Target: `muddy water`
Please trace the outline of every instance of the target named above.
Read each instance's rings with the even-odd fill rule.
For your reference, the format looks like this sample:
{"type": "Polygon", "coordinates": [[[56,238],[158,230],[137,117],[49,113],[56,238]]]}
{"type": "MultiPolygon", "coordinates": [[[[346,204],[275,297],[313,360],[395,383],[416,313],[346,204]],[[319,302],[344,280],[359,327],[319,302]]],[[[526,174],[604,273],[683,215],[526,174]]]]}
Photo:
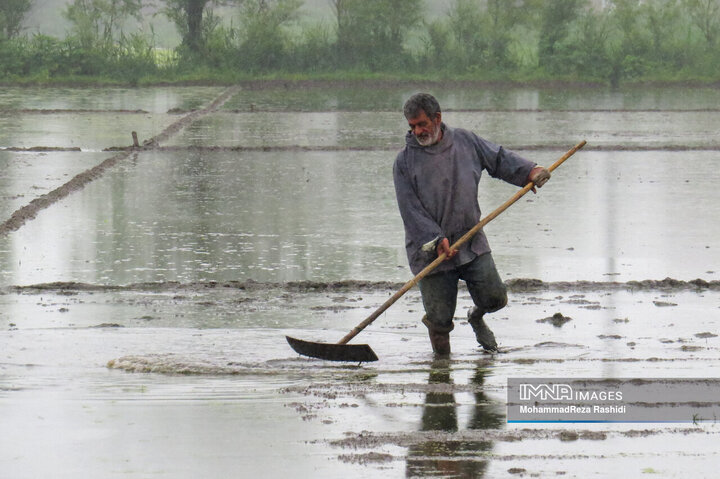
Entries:
{"type": "MultiPolygon", "coordinates": [[[[505,424],[506,381],[510,377],[712,377],[720,364],[717,199],[713,178],[718,157],[717,130],[720,114],[706,108],[717,103],[717,90],[554,91],[454,89],[439,95],[451,124],[491,133],[487,136],[522,147],[522,154],[547,165],[582,138],[590,140],[589,148],[565,163],[539,195],[526,197],[486,228],[501,274],[507,279],[534,278],[545,282],[511,282],[510,306],[488,318],[504,352],[493,357],[480,352],[463,317],[471,299],[461,291],[451,360],[434,361],[418,321],[423,311],[417,291],[411,291],[361,335],[380,357],[380,362],[361,366],[301,359],[286,346],[284,334],[334,343],[409,279],[390,176],[393,157],[406,126],[394,111],[413,88],[382,88],[371,91],[242,89],[218,112],[207,113],[154,149],[140,151],[0,239],[0,431],[0,462],[7,477],[369,477],[517,477],[522,475],[586,477],[590,458],[597,477],[652,474],[662,477],[711,476],[717,463],[716,424],[539,425],[522,427],[505,424]],[[545,320],[558,313],[568,320],[558,327],[545,320]],[[634,282],[668,277],[695,282],[634,282]]],[[[113,146],[127,130],[144,121],[157,133],[187,110],[208,105],[223,89],[96,90],[63,92],[19,89],[0,94],[0,110],[68,109],[76,112],[20,112],[34,121],[1,119],[14,129],[7,146],[26,146],[47,137],[46,146],[65,146],[57,122],[84,126],[77,138],[83,151],[113,146]],[[148,113],[78,111],[82,109],[142,110],[148,113]]],[[[5,169],[0,181],[3,217],[79,171],[105,159],[103,152],[1,152],[5,169]]],[[[514,188],[485,177],[479,202],[486,213],[513,194],[514,188]]]]}

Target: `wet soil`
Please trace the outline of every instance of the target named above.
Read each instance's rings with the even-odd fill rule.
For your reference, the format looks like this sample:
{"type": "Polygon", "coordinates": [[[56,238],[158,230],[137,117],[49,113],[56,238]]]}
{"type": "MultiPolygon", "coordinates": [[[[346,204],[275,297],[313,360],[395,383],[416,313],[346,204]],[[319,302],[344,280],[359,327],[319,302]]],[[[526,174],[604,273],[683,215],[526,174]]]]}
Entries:
{"type": "MultiPolygon", "coordinates": [[[[370,292],[399,290],[406,283],[382,281],[343,280],[322,282],[318,281],[294,281],[277,283],[249,280],[245,281],[205,282],[183,283],[175,281],[136,283],[125,285],[109,285],[72,282],[59,282],[7,287],[8,292],[40,292],[44,291],[63,292],[81,292],[94,291],[101,292],[124,291],[149,292],[178,291],[201,291],[211,289],[231,289],[257,291],[272,289],[297,293],[318,292],[370,292]]],[[[598,292],[631,291],[646,292],[651,291],[668,292],[691,291],[697,292],[708,291],[720,291],[720,280],[707,281],[700,279],[688,281],[669,278],[662,280],[648,280],[620,282],[595,282],[591,281],[557,282],[548,282],[537,279],[521,278],[505,280],[508,291],[515,293],[527,293],[544,291],[551,292],[598,292]]],[[[581,305],[599,304],[599,301],[589,301],[585,299],[570,299],[558,298],[561,303],[581,305]]],[[[570,319],[557,312],[559,321],[565,322],[570,319]]],[[[529,297],[527,304],[538,303],[538,298],[529,297]]],[[[678,305],[660,301],[652,301],[656,306],[664,303],[678,305]]],[[[629,321],[625,318],[618,321],[629,321]]]]}

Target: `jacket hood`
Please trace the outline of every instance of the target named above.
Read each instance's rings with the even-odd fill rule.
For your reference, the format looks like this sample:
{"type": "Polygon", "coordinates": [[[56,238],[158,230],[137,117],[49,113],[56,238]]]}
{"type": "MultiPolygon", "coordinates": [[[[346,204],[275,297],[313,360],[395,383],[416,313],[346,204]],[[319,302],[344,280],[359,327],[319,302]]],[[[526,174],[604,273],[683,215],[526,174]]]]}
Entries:
{"type": "Polygon", "coordinates": [[[443,123],[441,123],[441,128],[443,132],[442,139],[436,144],[425,147],[419,144],[418,140],[412,132],[408,131],[405,138],[406,140],[406,145],[411,148],[417,148],[422,150],[428,154],[437,154],[442,152],[451,147],[453,143],[454,133],[454,129],[447,126],[443,123]]]}

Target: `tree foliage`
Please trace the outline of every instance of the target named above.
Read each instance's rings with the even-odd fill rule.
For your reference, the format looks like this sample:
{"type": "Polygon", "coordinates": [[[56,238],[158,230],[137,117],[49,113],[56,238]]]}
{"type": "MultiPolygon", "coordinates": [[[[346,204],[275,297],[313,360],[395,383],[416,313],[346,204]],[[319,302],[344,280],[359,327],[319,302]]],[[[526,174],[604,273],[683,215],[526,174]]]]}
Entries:
{"type": "Polygon", "coordinates": [[[686,7],[692,21],[701,31],[709,47],[713,47],[717,45],[720,34],[720,2],[717,0],[684,0],[684,6],[686,7]]]}
{"type": "Polygon", "coordinates": [[[64,15],[72,23],[72,32],[83,48],[89,49],[98,46],[102,48],[111,47],[114,41],[121,35],[124,23],[130,16],[140,21],[141,0],[74,0],[65,9],[64,15]]]}
{"type": "Polygon", "coordinates": [[[22,22],[25,16],[32,6],[32,0],[3,0],[0,3],[0,40],[7,39],[11,39],[17,36],[20,32],[22,28],[22,22]]]}
{"type": "Polygon", "coordinates": [[[165,4],[164,13],[175,25],[182,38],[181,49],[193,56],[205,53],[205,47],[208,40],[220,23],[219,18],[214,15],[212,8],[227,3],[222,0],[163,0],[165,4]]]}
{"type": "Polygon", "coordinates": [[[564,72],[568,54],[567,48],[563,48],[564,43],[572,30],[571,26],[580,18],[582,12],[587,6],[587,0],[555,0],[535,3],[539,13],[539,32],[538,55],[540,66],[555,74],[564,72]]]}
{"type": "Polygon", "coordinates": [[[336,19],[337,31],[337,60],[344,67],[369,69],[375,71],[405,63],[406,57],[405,48],[403,43],[405,34],[420,22],[422,15],[422,0],[332,0],[336,19]]]}
{"type": "Polygon", "coordinates": [[[240,64],[243,68],[259,71],[266,71],[281,68],[289,55],[290,43],[287,31],[283,28],[298,18],[298,11],[302,4],[300,0],[245,0],[241,7],[242,15],[242,25],[240,49],[240,64]]]}
{"type": "Polygon", "coordinates": [[[133,82],[153,75],[222,74],[226,78],[262,74],[362,72],[420,75],[424,77],[502,80],[555,79],[605,82],[614,86],[630,80],[666,79],[720,80],[720,0],[608,0],[601,6],[589,0],[449,0],[445,14],[428,19],[424,0],[326,0],[333,20],[317,22],[302,16],[302,0],[155,0],[165,14],[175,22],[183,42],[174,52],[157,53],[151,36],[142,33],[128,34],[124,31],[131,20],[140,18],[140,8],[151,0],[72,0],[64,12],[73,25],[66,39],[20,35],[22,19],[32,0],[2,0],[0,7],[0,78],[51,78],[64,75],[105,75],[133,82]],[[221,22],[220,14],[232,9],[233,20],[221,22]]]}

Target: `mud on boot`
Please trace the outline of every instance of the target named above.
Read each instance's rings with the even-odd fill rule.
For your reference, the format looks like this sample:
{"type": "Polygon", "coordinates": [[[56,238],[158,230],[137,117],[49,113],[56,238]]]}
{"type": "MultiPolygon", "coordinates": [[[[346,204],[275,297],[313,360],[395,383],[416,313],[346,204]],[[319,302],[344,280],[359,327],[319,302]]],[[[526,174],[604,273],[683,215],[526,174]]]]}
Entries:
{"type": "Polygon", "coordinates": [[[482,314],[479,314],[477,307],[473,307],[468,312],[468,321],[474,331],[477,341],[483,348],[485,350],[493,353],[498,351],[497,343],[494,334],[483,320],[482,314]]]}
{"type": "Polygon", "coordinates": [[[445,357],[450,355],[451,352],[449,336],[450,331],[453,329],[452,325],[446,329],[438,328],[427,320],[425,315],[422,321],[427,327],[430,340],[433,351],[436,355],[445,357]]]}

